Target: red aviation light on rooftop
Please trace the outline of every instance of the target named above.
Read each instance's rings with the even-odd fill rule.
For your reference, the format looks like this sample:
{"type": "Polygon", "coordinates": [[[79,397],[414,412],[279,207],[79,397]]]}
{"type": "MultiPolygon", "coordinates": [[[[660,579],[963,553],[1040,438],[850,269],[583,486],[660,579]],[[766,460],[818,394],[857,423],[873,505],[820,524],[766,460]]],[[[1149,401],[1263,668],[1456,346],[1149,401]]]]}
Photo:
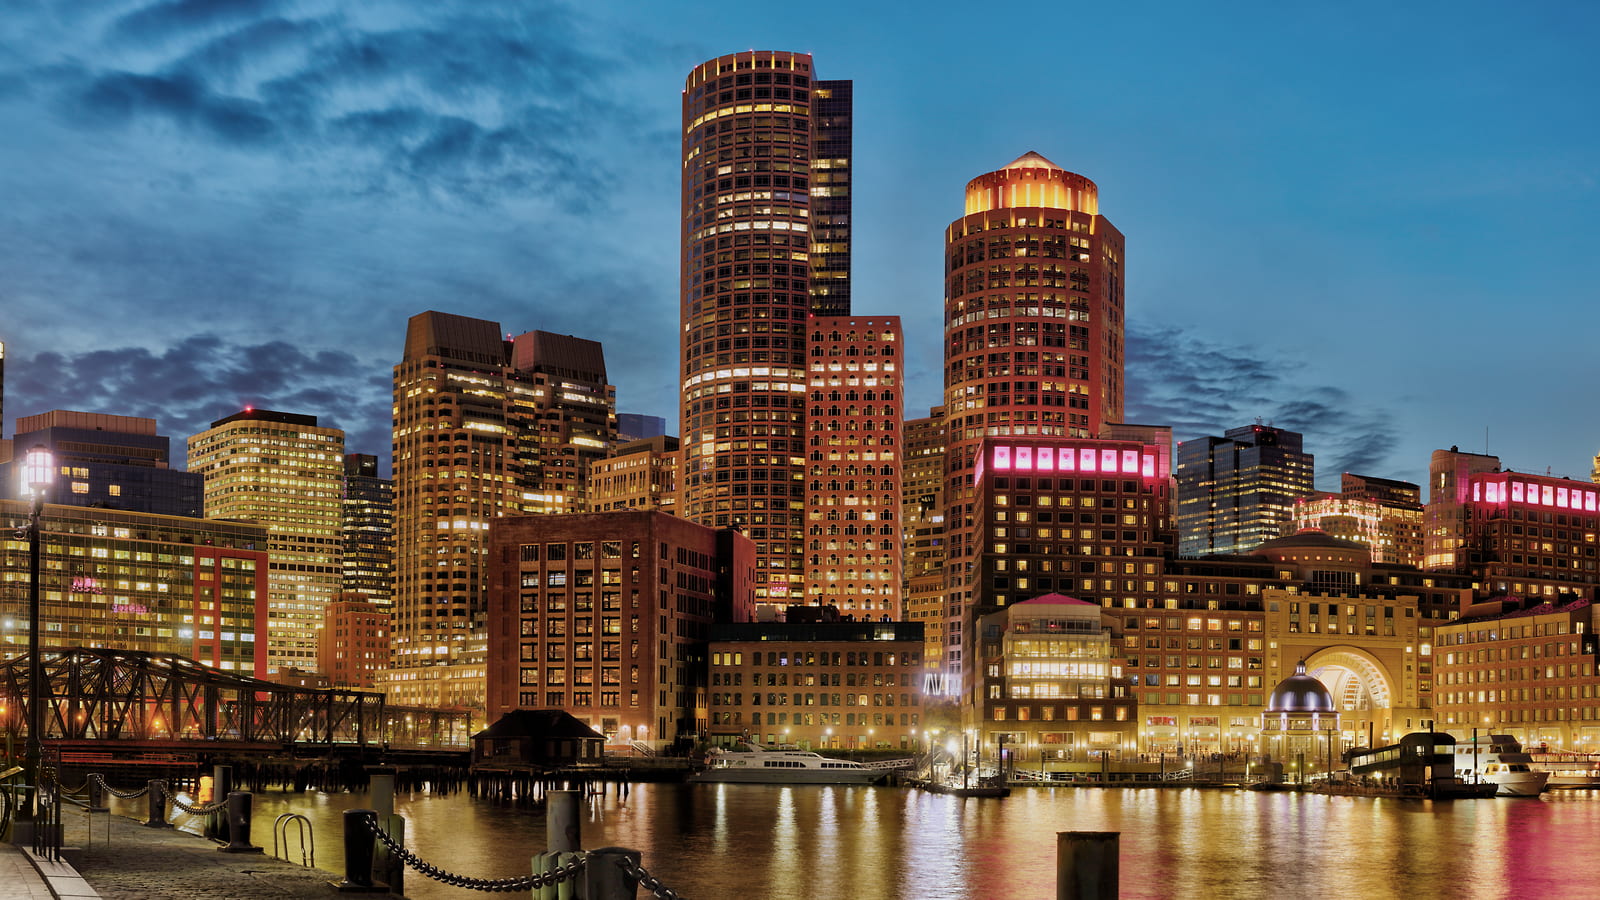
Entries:
{"type": "Polygon", "coordinates": [[[1098,215],[1098,193],[1095,183],[1080,175],[1065,170],[1036,152],[1030,151],[1003,168],[970,180],[966,188],[966,215],[1002,208],[1043,208],[1082,212],[1091,215],[1098,215]]]}

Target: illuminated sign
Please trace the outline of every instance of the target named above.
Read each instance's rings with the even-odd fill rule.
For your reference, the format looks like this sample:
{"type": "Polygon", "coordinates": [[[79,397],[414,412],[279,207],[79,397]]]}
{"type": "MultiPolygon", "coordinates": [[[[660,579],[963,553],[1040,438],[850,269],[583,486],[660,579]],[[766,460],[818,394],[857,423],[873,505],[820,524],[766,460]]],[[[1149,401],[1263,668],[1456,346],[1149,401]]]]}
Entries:
{"type": "MultiPolygon", "coordinates": [[[[993,445],[987,455],[993,470],[1044,473],[1059,472],[1068,473],[1072,472],[1135,475],[1148,479],[1165,476],[1158,472],[1158,459],[1155,453],[1133,448],[1065,448],[1002,445],[993,445]]],[[[977,476],[980,481],[985,467],[981,458],[977,468],[977,476]]]]}
{"type": "Polygon", "coordinates": [[[1600,491],[1575,485],[1547,484],[1521,480],[1503,473],[1473,477],[1471,485],[1471,497],[1473,502],[1497,504],[1513,503],[1590,513],[1600,511],[1600,491]]]}
{"type": "Polygon", "coordinates": [[[70,589],[70,593],[89,594],[93,594],[97,595],[104,594],[104,589],[96,584],[95,579],[88,577],[78,577],[71,580],[70,589]]]}

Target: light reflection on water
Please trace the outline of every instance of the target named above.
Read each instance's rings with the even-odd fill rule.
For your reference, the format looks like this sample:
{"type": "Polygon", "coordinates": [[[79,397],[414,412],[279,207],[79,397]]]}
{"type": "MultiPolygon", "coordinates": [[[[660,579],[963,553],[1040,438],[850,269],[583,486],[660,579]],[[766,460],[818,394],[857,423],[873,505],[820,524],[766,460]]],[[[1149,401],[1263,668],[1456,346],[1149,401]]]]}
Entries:
{"type": "MultiPolygon", "coordinates": [[[[1006,799],[959,799],[907,789],[846,786],[634,785],[626,799],[614,792],[584,801],[583,846],[624,846],[643,850],[645,866],[670,887],[695,900],[736,897],[882,898],[886,900],[1054,897],[1056,831],[1120,831],[1123,897],[1377,897],[1449,893],[1451,897],[1583,896],[1593,879],[1588,854],[1574,850],[1600,827],[1600,795],[1579,792],[1449,803],[1187,789],[1022,788],[1006,799]]],[[[433,864],[474,877],[508,877],[527,873],[529,856],[545,846],[544,814],[450,796],[411,795],[397,798],[397,811],[408,817],[407,845],[433,864]]],[[[315,825],[319,866],[341,869],[340,813],[366,804],[364,796],[308,793],[258,795],[253,842],[271,848],[270,824],[281,811],[305,813],[315,825]]],[[[468,897],[468,892],[427,881],[408,872],[407,895],[420,900],[468,897]]]]}

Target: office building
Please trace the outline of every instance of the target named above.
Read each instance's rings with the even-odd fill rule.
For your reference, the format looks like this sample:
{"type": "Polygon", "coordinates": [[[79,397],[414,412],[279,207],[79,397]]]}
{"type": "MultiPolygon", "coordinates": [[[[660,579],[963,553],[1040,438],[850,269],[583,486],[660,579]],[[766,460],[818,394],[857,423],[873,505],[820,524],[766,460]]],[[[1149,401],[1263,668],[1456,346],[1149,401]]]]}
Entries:
{"type": "Polygon", "coordinates": [[[664,417],[630,413],[617,413],[617,441],[627,443],[666,435],[666,421],[664,417]]]}
{"type": "Polygon", "coordinates": [[[1600,533],[1600,489],[1590,482],[1504,471],[1496,457],[1452,450],[1435,450],[1430,461],[1429,498],[1426,510],[1425,568],[1478,578],[1483,596],[1540,596],[1551,600],[1565,593],[1591,600],[1597,577],[1597,537],[1600,533]]]}
{"type": "Polygon", "coordinates": [[[820,749],[918,749],[923,727],[923,628],[916,623],[842,621],[830,617],[823,620],[712,625],[710,636],[710,708],[709,741],[724,746],[744,741],[797,745],[820,749]]]}
{"type": "Polygon", "coordinates": [[[342,524],[343,544],[341,594],[352,595],[370,601],[385,610],[392,603],[394,556],[394,511],[393,480],[378,476],[378,457],[366,454],[347,454],[344,459],[344,489],[342,501],[342,524]]]}
{"type": "Polygon", "coordinates": [[[1186,556],[1244,553],[1285,533],[1296,500],[1314,494],[1314,455],[1304,452],[1301,434],[1261,423],[1227,430],[1223,437],[1209,436],[1182,442],[1177,446],[1177,516],[1180,552],[1186,556]]]}
{"type": "Polygon", "coordinates": [[[269,572],[268,675],[288,666],[312,670],[317,664],[317,637],[326,604],[339,592],[342,580],[344,434],[341,430],[319,425],[315,416],[249,408],[217,421],[188,440],[188,468],[204,478],[205,509],[209,518],[253,522],[268,529],[269,572]]]}
{"type": "Polygon", "coordinates": [[[589,478],[589,508],[593,513],[625,509],[658,509],[674,513],[677,509],[679,446],[677,438],[669,436],[659,436],[618,444],[607,458],[591,462],[589,478]]]}
{"type": "Polygon", "coordinates": [[[901,519],[904,553],[902,601],[905,620],[923,624],[925,637],[924,666],[931,672],[941,671],[947,620],[944,585],[945,547],[944,521],[945,511],[944,495],[945,437],[943,407],[933,407],[927,417],[906,420],[903,429],[902,509],[901,519]]]}
{"type": "Polygon", "coordinates": [[[488,669],[489,720],[515,709],[559,708],[594,727],[613,744],[641,743],[656,749],[703,734],[707,724],[706,645],[710,623],[747,621],[753,615],[754,549],[749,540],[731,529],[714,530],[655,510],[552,516],[513,516],[492,523],[488,553],[491,576],[488,669]]]}
{"type": "Polygon", "coordinates": [[[484,708],[488,591],[484,569],[489,527],[501,516],[582,511],[586,507],[588,465],[606,454],[615,436],[614,389],[606,383],[601,346],[591,341],[534,331],[506,340],[497,322],[431,311],[409,319],[403,356],[394,373],[395,588],[393,666],[381,683],[393,703],[484,708]]]}
{"type": "Polygon", "coordinates": [[[898,519],[901,507],[902,358],[903,338],[898,317],[813,316],[808,322],[809,386],[806,414],[807,441],[805,507],[805,601],[812,605],[836,607],[842,614],[865,619],[901,619],[903,538],[898,519]]]}
{"type": "Polygon", "coordinates": [[[1031,151],[1001,169],[972,179],[966,187],[965,213],[947,228],[945,244],[945,369],[947,582],[949,627],[946,664],[953,673],[961,669],[959,633],[973,599],[969,594],[979,529],[973,514],[975,465],[983,440],[1007,438],[1092,438],[1123,414],[1124,288],[1124,238],[1099,211],[1096,184],[1064,169],[1031,151]]]}
{"type": "MultiPolygon", "coordinates": [[[[42,647],[78,647],[179,654],[223,670],[265,678],[268,668],[268,529],[263,525],[46,503],[42,517],[40,608],[42,647]]],[[[0,500],[0,657],[9,658],[25,653],[28,645],[29,542],[18,534],[28,526],[30,502],[0,500]]]]}
{"type": "Polygon", "coordinates": [[[811,312],[848,315],[849,205],[849,82],[817,82],[810,55],[786,52],[752,51],[721,56],[691,70],[682,97],[681,372],[682,516],[711,527],[740,527],[755,543],[759,569],[758,600],[781,607],[804,597],[805,495],[806,318],[811,312]]]}
{"type": "Polygon", "coordinates": [[[1314,527],[1333,536],[1362,543],[1372,547],[1373,562],[1421,566],[1424,554],[1423,525],[1423,505],[1420,501],[1420,486],[1411,483],[1343,473],[1341,494],[1321,493],[1294,501],[1288,534],[1314,527]]]}
{"type": "Polygon", "coordinates": [[[323,628],[319,631],[318,671],[327,677],[331,687],[370,690],[378,686],[378,674],[389,667],[391,646],[392,617],[385,607],[371,601],[359,594],[343,593],[325,607],[323,628]]]}
{"type": "MultiPolygon", "coordinates": [[[[47,495],[65,505],[119,509],[173,516],[200,517],[203,511],[203,478],[197,473],[170,468],[170,438],[157,434],[156,419],[58,410],[18,419],[14,444],[25,452],[39,445],[50,451],[58,473],[47,495]]],[[[0,464],[0,496],[23,500],[25,492],[18,482],[20,463],[0,464]]]]}

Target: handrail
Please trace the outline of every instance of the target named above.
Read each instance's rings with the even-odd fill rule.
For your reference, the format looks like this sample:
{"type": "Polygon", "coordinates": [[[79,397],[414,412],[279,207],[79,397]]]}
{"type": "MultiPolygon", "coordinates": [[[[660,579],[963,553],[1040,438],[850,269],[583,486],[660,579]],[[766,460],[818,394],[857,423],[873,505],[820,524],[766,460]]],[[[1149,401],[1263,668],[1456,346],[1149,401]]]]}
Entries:
{"type": "Polygon", "coordinates": [[[285,813],[278,816],[273,825],[273,857],[278,859],[279,835],[283,834],[284,861],[293,861],[288,858],[288,828],[290,823],[295,823],[301,846],[302,866],[309,868],[315,868],[314,830],[307,816],[295,813],[285,813]]]}

